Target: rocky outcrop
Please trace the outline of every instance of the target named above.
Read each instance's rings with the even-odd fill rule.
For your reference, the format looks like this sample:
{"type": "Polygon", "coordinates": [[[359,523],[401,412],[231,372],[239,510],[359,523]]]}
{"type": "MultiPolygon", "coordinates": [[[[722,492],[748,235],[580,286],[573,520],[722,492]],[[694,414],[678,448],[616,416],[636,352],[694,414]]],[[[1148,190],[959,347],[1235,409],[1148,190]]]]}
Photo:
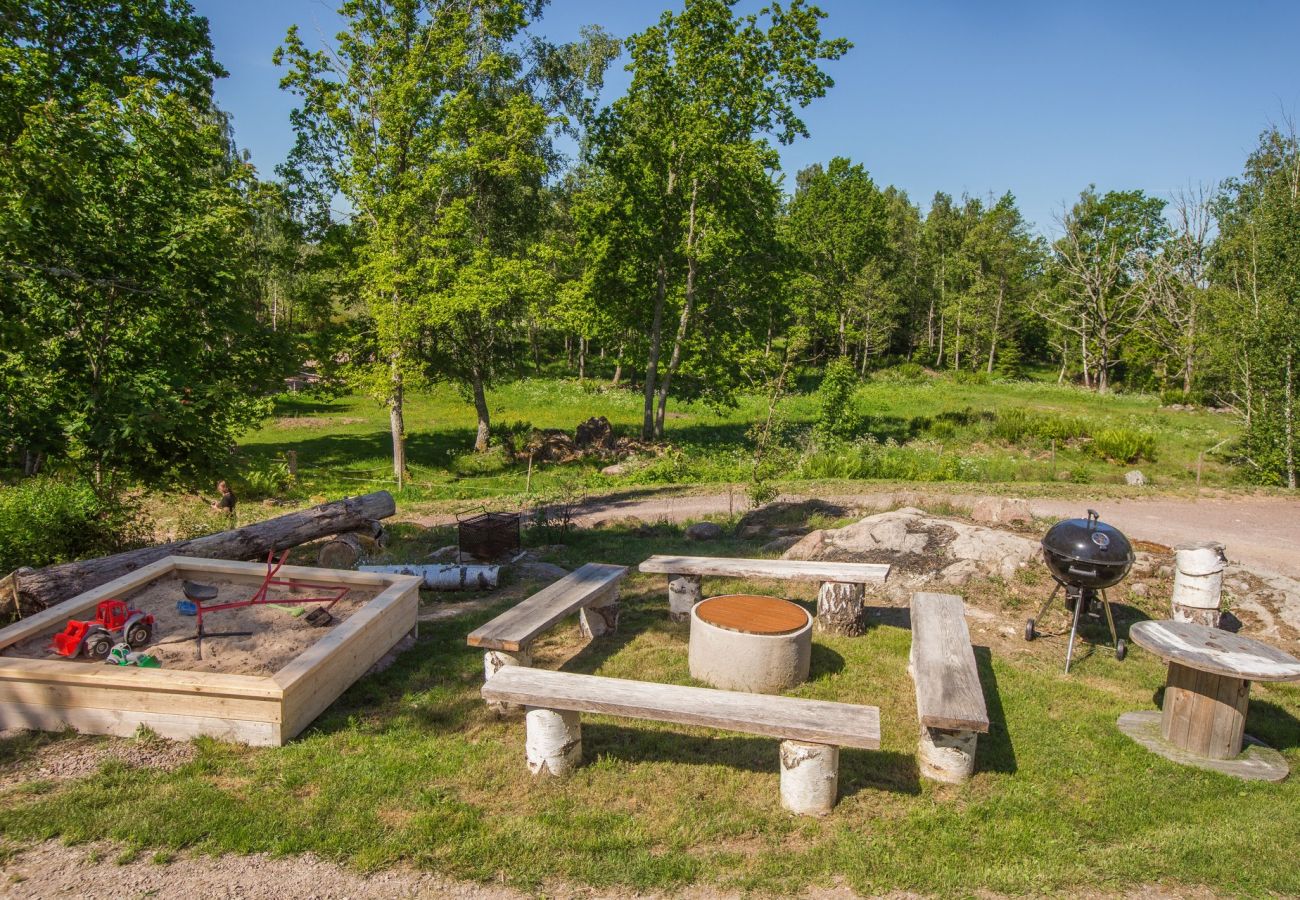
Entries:
{"type": "Polygon", "coordinates": [[[901,596],[924,584],[962,585],[973,577],[996,575],[1007,579],[1039,555],[1039,543],[1035,540],[995,529],[930,515],[913,507],[872,515],[844,528],[813,531],[783,554],[788,559],[850,561],[888,563],[892,567],[887,589],[901,596]]]}

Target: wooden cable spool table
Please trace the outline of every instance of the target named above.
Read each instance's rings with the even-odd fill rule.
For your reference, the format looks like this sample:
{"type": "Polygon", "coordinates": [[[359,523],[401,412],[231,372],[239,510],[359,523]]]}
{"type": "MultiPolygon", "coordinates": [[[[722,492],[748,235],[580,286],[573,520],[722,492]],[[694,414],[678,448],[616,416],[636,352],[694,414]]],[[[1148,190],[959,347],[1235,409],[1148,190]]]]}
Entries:
{"type": "Polygon", "coordinates": [[[1282,780],[1289,770],[1281,755],[1248,737],[1244,731],[1251,681],[1300,681],[1300,661],[1283,651],[1247,637],[1190,622],[1146,621],[1131,626],[1130,636],[1134,643],[1169,662],[1162,712],[1127,713],[1118,720],[1120,729],[1141,743],[1175,761],[1209,768],[1250,779],[1282,780]],[[1251,744],[1243,755],[1243,744],[1251,744]]]}
{"type": "Polygon", "coordinates": [[[702,600],[694,605],[690,614],[689,664],[692,677],[716,688],[757,693],[778,693],[806,681],[810,670],[812,617],[803,607],[784,599],[757,595],[726,595],[702,600]]]}

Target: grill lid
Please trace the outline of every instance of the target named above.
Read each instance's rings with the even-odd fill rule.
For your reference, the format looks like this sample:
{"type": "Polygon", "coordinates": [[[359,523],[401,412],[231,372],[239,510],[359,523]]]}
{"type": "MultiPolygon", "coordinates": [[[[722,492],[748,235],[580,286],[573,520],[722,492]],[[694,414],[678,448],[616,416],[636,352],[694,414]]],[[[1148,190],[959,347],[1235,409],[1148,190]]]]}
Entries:
{"type": "Polygon", "coordinates": [[[1134,554],[1128,539],[1114,527],[1100,521],[1096,511],[1088,509],[1088,517],[1064,520],[1051,527],[1040,543],[1044,550],[1071,561],[1127,568],[1134,560],[1134,554]]]}

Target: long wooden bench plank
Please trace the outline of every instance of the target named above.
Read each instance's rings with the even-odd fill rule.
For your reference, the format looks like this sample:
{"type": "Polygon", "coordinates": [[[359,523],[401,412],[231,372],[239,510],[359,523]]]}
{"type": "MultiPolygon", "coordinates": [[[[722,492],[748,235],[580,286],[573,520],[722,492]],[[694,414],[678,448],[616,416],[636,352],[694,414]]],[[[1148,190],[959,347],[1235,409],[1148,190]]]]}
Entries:
{"type": "Polygon", "coordinates": [[[466,642],[473,647],[511,652],[519,652],[538,635],[569,614],[587,605],[608,591],[614,589],[627,572],[627,567],[597,563],[588,563],[528,598],[496,618],[470,633],[466,642]]]}
{"type": "Polygon", "coordinates": [[[808,580],[864,584],[884,582],[890,569],[887,564],[848,563],[824,561],[782,560],[654,555],[640,564],[639,570],[644,573],[734,577],[770,578],[781,580],[808,580]]]}
{"type": "Polygon", "coordinates": [[[487,700],[558,710],[569,710],[716,728],[784,739],[874,750],[880,746],[879,708],[815,700],[643,682],[522,667],[506,667],[485,682],[481,695],[487,700]]]}
{"type": "Polygon", "coordinates": [[[919,718],[922,725],[931,728],[984,732],[990,730],[987,710],[965,618],[963,600],[955,595],[919,592],[912,595],[911,608],[912,650],[911,661],[919,718]]]}

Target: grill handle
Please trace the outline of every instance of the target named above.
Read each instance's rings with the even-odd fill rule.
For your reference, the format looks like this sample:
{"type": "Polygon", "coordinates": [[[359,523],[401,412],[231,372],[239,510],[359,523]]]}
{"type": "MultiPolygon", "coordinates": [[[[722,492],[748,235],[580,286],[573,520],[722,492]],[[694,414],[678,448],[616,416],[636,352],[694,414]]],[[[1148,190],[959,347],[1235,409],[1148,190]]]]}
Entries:
{"type": "Polygon", "coordinates": [[[1073,575],[1085,577],[1095,577],[1099,574],[1096,569],[1081,569],[1072,564],[1067,567],[1067,572],[1073,575]]]}
{"type": "Polygon", "coordinates": [[[1092,531],[1099,522],[1099,514],[1096,510],[1088,509],[1087,511],[1088,525],[1089,531],[1092,531]]]}

